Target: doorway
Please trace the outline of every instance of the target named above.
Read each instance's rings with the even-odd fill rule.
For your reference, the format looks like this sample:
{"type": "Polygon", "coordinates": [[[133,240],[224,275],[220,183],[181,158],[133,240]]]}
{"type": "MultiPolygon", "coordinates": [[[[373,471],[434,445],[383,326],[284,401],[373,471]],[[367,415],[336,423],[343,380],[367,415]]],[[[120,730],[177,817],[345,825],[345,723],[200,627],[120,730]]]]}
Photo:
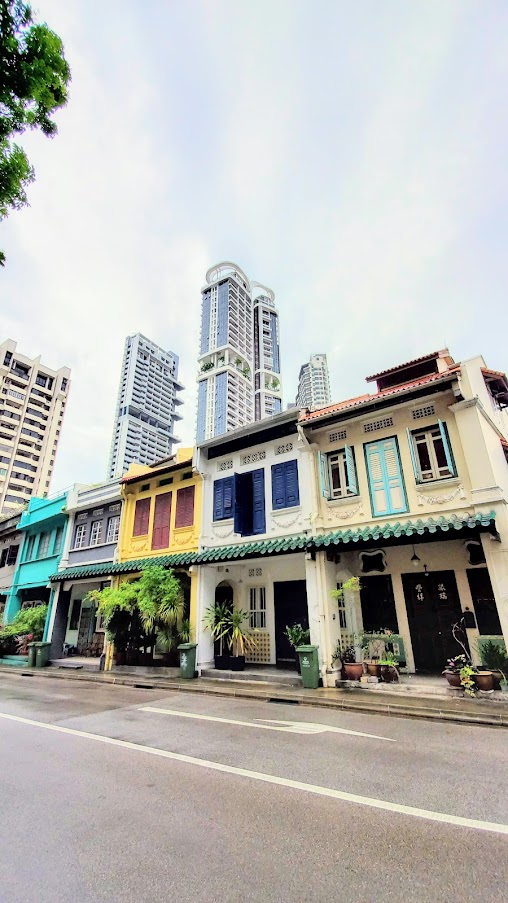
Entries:
{"type": "Polygon", "coordinates": [[[478,569],[466,569],[470,589],[474,604],[474,609],[479,633],[485,635],[502,635],[502,631],[496,602],[494,596],[489,574],[487,568],[482,568],[478,569]]]}
{"type": "Polygon", "coordinates": [[[309,629],[306,584],[305,580],[294,581],[274,582],[275,643],[276,649],[276,665],[280,668],[296,668],[295,652],[288,639],[285,632],[287,626],[292,626],[300,623],[304,629],[309,629]]]}
{"type": "Polygon", "coordinates": [[[441,673],[448,659],[462,651],[451,633],[453,625],[461,620],[462,614],[454,571],[442,571],[429,573],[403,574],[402,578],[415,664],[417,670],[441,673]]]}
{"type": "Polygon", "coordinates": [[[361,582],[360,597],[362,614],[363,630],[370,632],[387,629],[398,635],[398,626],[391,575],[378,575],[367,577],[361,576],[361,582]]]}

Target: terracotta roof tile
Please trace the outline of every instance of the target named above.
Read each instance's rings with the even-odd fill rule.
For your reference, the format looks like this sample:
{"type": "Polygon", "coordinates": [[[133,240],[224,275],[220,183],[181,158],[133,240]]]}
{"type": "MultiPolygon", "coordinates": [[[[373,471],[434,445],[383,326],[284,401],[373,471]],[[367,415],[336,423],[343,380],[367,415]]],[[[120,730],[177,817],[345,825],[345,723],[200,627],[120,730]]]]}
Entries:
{"type": "Polygon", "coordinates": [[[412,388],[416,388],[433,382],[444,381],[460,370],[460,365],[457,364],[443,372],[427,375],[395,387],[385,389],[380,392],[361,396],[341,402],[336,403],[324,408],[311,412],[303,413],[300,417],[300,421],[304,422],[317,419],[342,410],[360,406],[368,402],[374,402],[390,396],[402,393],[412,388]]]}

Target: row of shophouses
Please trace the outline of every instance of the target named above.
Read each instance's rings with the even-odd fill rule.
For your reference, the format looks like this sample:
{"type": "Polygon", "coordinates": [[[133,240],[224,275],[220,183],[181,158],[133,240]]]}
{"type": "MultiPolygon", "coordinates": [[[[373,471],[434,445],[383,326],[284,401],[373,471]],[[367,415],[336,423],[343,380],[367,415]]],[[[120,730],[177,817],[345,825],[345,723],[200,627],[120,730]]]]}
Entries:
{"type": "Polygon", "coordinates": [[[124,478],[92,486],[79,486],[50,499],[32,499],[21,515],[6,517],[0,524],[0,602],[6,624],[21,606],[42,601],[49,604],[45,638],[51,641],[51,658],[58,658],[69,645],[82,654],[101,654],[105,632],[88,592],[117,580],[132,579],[150,562],[173,568],[182,578],[200,669],[212,666],[213,642],[203,626],[203,611],[216,600],[227,601],[249,613],[249,628],[257,634],[250,660],[260,664],[284,666],[292,656],[284,630],[291,623],[309,624],[311,642],[318,646],[323,685],[333,686],[337,675],[333,655],[339,639],[346,644],[358,632],[388,629],[402,637],[407,671],[441,671],[448,656],[457,650],[450,628],[462,618],[474,658],[479,636],[508,636],[508,383],[505,374],[488,369],[481,356],[456,364],[445,349],[368,378],[376,384],[374,392],[315,411],[291,410],[208,441],[151,466],[133,465],[124,478]],[[360,589],[349,590],[339,602],[330,593],[353,576],[360,577],[360,589]]]}

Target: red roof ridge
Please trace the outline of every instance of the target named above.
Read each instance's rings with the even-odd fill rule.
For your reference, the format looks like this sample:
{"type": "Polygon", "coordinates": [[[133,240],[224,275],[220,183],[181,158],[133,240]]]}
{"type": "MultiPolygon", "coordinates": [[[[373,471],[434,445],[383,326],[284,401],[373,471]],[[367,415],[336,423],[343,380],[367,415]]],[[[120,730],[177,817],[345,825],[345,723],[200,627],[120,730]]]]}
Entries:
{"type": "Polygon", "coordinates": [[[390,373],[398,371],[422,362],[431,360],[440,357],[447,357],[451,359],[448,347],[435,351],[396,366],[388,368],[373,375],[366,377],[366,381],[369,382],[373,381],[390,373]]]}

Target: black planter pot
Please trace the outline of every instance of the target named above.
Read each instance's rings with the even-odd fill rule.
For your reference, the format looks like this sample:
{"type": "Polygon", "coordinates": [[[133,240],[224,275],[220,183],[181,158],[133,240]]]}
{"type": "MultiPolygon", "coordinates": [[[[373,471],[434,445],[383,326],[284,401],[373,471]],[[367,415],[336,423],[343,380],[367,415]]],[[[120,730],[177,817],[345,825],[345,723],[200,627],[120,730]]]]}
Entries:
{"type": "Polygon", "coordinates": [[[229,670],[231,666],[230,663],[232,658],[228,655],[215,655],[215,670],[229,670]]]}
{"type": "Polygon", "coordinates": [[[235,671],[243,671],[245,668],[245,656],[231,656],[229,660],[230,664],[229,663],[230,670],[235,671]]]}

